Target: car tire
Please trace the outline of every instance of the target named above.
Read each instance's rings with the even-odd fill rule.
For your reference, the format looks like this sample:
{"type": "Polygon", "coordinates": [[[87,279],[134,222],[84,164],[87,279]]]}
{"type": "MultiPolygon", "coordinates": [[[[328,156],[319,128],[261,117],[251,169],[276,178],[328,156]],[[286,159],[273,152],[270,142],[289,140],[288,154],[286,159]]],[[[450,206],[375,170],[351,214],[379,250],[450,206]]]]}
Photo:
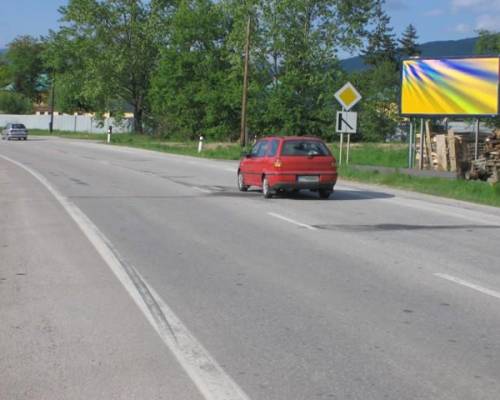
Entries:
{"type": "Polygon", "coordinates": [[[245,185],[244,184],[243,174],[239,171],[238,174],[238,178],[237,176],[238,181],[237,182],[239,191],[244,192],[245,192],[248,190],[249,186],[245,185]]]}
{"type": "Polygon", "coordinates": [[[265,176],[264,175],[262,182],[262,190],[264,198],[268,199],[272,197],[272,192],[270,187],[269,184],[268,178],[265,176]]]}
{"type": "Polygon", "coordinates": [[[325,200],[329,199],[329,198],[333,191],[331,190],[324,189],[320,189],[318,193],[319,193],[320,200],[321,199],[325,200]]]}

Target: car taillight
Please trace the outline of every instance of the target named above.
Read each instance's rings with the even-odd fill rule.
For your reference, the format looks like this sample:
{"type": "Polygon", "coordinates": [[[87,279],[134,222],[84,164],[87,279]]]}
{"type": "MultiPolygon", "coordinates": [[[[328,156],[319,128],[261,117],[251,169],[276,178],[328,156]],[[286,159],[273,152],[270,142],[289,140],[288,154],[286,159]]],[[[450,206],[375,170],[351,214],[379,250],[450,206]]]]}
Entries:
{"type": "Polygon", "coordinates": [[[276,159],[278,160],[275,160],[274,164],[273,164],[275,168],[281,168],[282,166],[282,161],[280,159],[276,159]]]}

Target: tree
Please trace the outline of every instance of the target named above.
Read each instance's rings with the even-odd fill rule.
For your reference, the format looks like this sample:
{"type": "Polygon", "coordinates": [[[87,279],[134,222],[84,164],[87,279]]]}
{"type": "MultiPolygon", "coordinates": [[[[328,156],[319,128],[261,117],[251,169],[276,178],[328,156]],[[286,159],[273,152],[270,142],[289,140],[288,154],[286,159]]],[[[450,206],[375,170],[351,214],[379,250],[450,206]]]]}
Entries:
{"type": "Polygon", "coordinates": [[[9,71],[7,62],[3,54],[0,54],[0,90],[4,89],[4,88],[10,84],[10,73],[9,71]]]}
{"type": "Polygon", "coordinates": [[[134,111],[134,130],[142,134],[144,114],[148,112],[147,95],[152,74],[156,66],[160,39],[157,35],[164,20],[169,14],[173,2],[165,0],[142,1],[138,0],[70,0],[67,6],[60,8],[63,26],[59,32],[51,34],[49,50],[46,56],[47,62],[72,95],[72,101],[77,100],[96,108],[94,111],[121,111],[129,105],[134,111]],[[81,74],[72,87],[70,78],[75,76],[75,72],[81,74]]]}
{"type": "Polygon", "coordinates": [[[31,101],[25,96],[19,93],[13,92],[4,91],[0,91],[0,113],[13,114],[30,114],[33,110],[33,105],[31,101]]]}
{"type": "Polygon", "coordinates": [[[14,91],[23,95],[32,101],[40,102],[42,93],[46,92],[47,88],[44,83],[43,76],[45,71],[41,56],[43,49],[43,44],[38,40],[30,36],[20,36],[15,39],[8,45],[8,49],[5,55],[7,67],[7,76],[13,86],[14,91]]]}
{"type": "Polygon", "coordinates": [[[384,0],[376,0],[373,11],[374,28],[368,35],[368,43],[366,48],[362,53],[365,64],[373,67],[386,61],[396,63],[397,59],[397,54],[396,43],[392,27],[390,25],[390,17],[384,12],[383,8],[384,0]]]}
{"type": "MultiPolygon", "coordinates": [[[[260,133],[264,129],[269,131],[299,134],[314,134],[323,135],[330,131],[334,122],[335,106],[333,95],[339,84],[339,78],[342,73],[338,64],[337,51],[343,48],[353,49],[361,45],[373,0],[356,0],[348,2],[337,0],[312,1],[296,0],[262,1],[250,2],[253,19],[251,83],[249,101],[249,126],[260,133]]],[[[237,39],[235,48],[243,49],[242,25],[245,20],[241,17],[229,36],[237,39]]],[[[241,59],[236,49],[238,63],[233,64],[241,71],[241,59]]],[[[238,10],[239,1],[225,1],[238,10]]],[[[242,7],[248,7],[248,1],[242,7]]]]}
{"type": "Polygon", "coordinates": [[[161,51],[158,68],[153,78],[150,93],[151,107],[158,125],[164,135],[173,135],[187,139],[193,139],[200,135],[221,139],[227,138],[237,129],[239,113],[238,103],[228,96],[228,89],[232,86],[228,79],[230,68],[224,44],[227,31],[221,7],[208,0],[180,0],[175,13],[170,20],[169,29],[171,33],[168,46],[161,51]]]}
{"type": "Polygon", "coordinates": [[[475,50],[477,54],[496,54],[500,53],[500,33],[488,31],[487,30],[483,30],[479,32],[479,38],[476,44],[475,50]]]}
{"type": "Polygon", "coordinates": [[[418,37],[416,28],[410,23],[403,33],[402,38],[398,40],[400,47],[399,51],[400,55],[404,57],[408,57],[419,56],[421,52],[417,43],[418,37]]]}
{"type": "MultiPolygon", "coordinates": [[[[479,38],[476,44],[476,49],[475,47],[476,54],[487,55],[497,54],[500,53],[500,33],[483,30],[479,32],[479,38]]],[[[500,129],[500,117],[496,117],[491,120],[492,125],[500,129]]]]}
{"type": "Polygon", "coordinates": [[[363,95],[363,99],[360,103],[359,110],[359,126],[360,132],[364,141],[380,141],[385,139],[385,137],[393,133],[399,121],[397,104],[399,84],[399,75],[394,67],[394,63],[388,61],[384,61],[366,71],[353,74],[351,79],[363,95]]]}

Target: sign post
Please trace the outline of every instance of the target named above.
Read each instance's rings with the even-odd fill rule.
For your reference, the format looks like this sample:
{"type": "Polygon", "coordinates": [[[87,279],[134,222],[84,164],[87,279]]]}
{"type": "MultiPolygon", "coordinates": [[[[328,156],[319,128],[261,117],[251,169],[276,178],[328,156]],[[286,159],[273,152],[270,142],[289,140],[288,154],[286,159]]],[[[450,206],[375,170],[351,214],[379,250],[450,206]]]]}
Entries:
{"type": "Polygon", "coordinates": [[[349,112],[361,99],[362,97],[353,85],[348,81],[342,88],[335,93],[335,97],[342,106],[343,110],[342,112],[337,112],[336,128],[336,132],[341,134],[340,135],[339,165],[342,165],[343,137],[344,133],[348,133],[347,144],[346,162],[348,165],[349,159],[350,139],[350,135],[357,132],[357,112],[349,112]]]}

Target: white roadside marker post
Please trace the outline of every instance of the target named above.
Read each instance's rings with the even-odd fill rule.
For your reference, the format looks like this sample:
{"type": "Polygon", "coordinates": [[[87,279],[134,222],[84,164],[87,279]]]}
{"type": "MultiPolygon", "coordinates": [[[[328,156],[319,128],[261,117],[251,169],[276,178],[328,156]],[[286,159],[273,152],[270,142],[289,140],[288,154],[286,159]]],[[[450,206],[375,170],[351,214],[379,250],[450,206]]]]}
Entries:
{"type": "Polygon", "coordinates": [[[203,148],[203,143],[204,137],[202,136],[200,136],[199,140],[198,149],[198,153],[202,153],[201,152],[203,148]]]}
{"type": "Polygon", "coordinates": [[[108,145],[111,141],[112,130],[112,126],[109,126],[108,128],[107,139],[107,140],[108,145]]]}

